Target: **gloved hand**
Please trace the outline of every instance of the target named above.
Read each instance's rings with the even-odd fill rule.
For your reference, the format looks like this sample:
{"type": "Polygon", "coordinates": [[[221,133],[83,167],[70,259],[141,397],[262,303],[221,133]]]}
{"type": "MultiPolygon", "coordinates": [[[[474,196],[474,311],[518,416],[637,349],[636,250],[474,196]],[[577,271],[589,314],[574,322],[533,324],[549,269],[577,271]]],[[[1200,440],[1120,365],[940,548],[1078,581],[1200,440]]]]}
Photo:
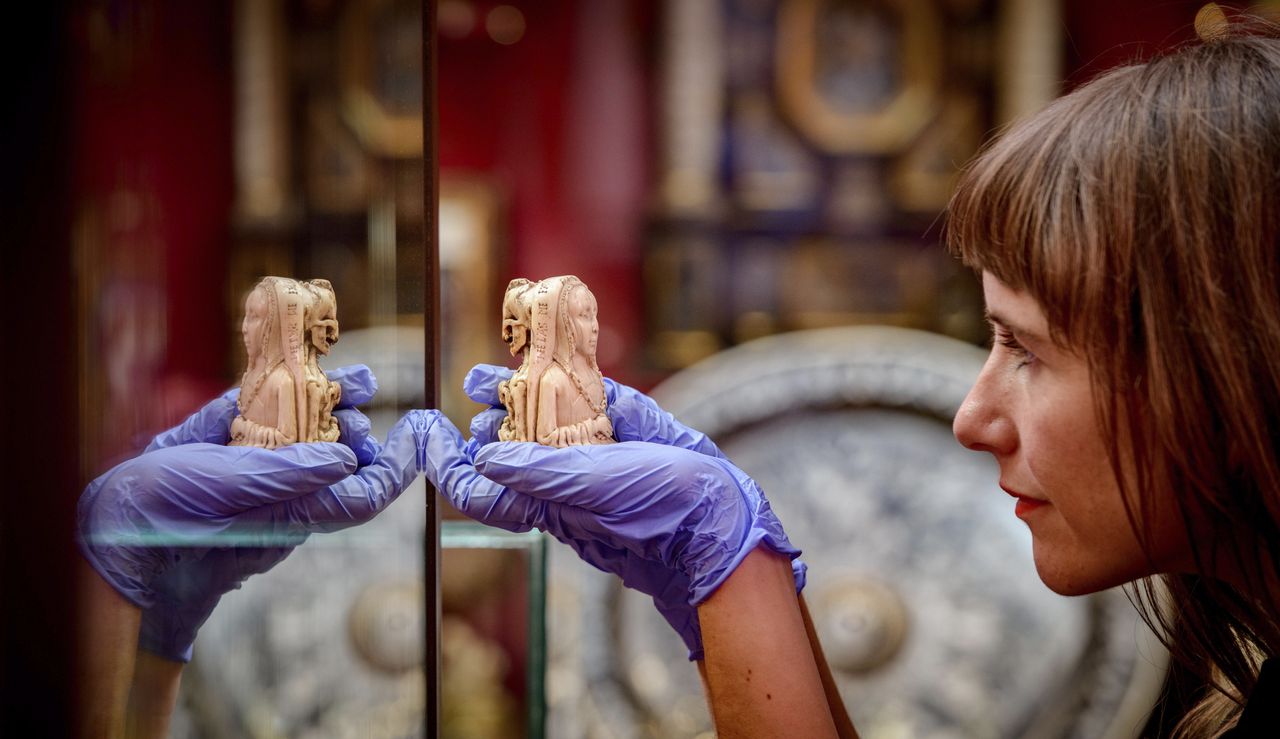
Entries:
{"type": "MultiPolygon", "coordinates": [[[[540,528],[573,548],[587,563],[620,576],[624,584],[652,596],[658,609],[685,642],[691,660],[703,658],[696,608],[728,577],[747,554],[760,544],[792,557],[798,592],[804,585],[805,568],[757,484],[725,458],[706,436],[683,425],[638,391],[606,380],[609,414],[622,444],[555,449],[534,444],[492,443],[504,413],[496,408],[483,412],[472,421],[472,440],[464,445],[460,433],[444,420],[429,433],[424,473],[463,513],[488,524],[515,531],[540,528]]],[[[498,382],[510,375],[509,369],[480,365],[469,374],[463,388],[478,402],[496,403],[498,382]]]]}
{"type": "MultiPolygon", "coordinates": [[[[679,447],[714,457],[726,457],[708,436],[681,423],[648,396],[628,386],[603,378],[607,402],[606,412],[613,426],[615,437],[620,441],[644,441],[679,447]]],[[[489,416],[480,422],[482,428],[489,426],[490,417],[502,418],[506,412],[499,398],[498,385],[513,376],[513,371],[505,367],[478,363],[464,378],[464,392],[475,402],[490,406],[492,410],[483,412],[480,416],[489,416]]],[[[482,437],[479,443],[484,444],[497,440],[496,434],[489,434],[482,437]]]]}
{"type": "Polygon", "coordinates": [[[357,366],[328,373],[342,388],[342,402],[334,414],[340,424],[340,443],[303,443],[275,450],[225,446],[236,410],[236,389],[209,403],[178,426],[158,435],[141,455],[118,465],[89,484],[78,503],[77,543],[94,569],[126,599],[143,609],[139,646],[169,659],[188,662],[196,633],[222,596],[251,575],[267,571],[282,560],[313,531],[333,531],[369,520],[396,498],[420,472],[420,440],[426,437],[427,413],[411,411],[390,430],[385,447],[369,436],[369,420],[351,407],[368,401],[376,391],[376,382],[367,367],[357,366]]]}

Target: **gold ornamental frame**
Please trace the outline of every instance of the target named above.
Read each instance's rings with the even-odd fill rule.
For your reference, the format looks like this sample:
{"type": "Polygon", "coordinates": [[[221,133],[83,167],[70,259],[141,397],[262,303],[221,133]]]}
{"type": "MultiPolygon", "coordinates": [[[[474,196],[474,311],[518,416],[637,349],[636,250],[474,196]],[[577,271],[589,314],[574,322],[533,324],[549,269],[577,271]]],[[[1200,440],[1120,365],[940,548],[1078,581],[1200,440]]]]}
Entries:
{"type": "Polygon", "coordinates": [[[876,4],[894,10],[901,20],[900,47],[897,60],[901,83],[891,98],[876,112],[844,112],[832,105],[814,85],[818,49],[816,41],[820,11],[827,0],[785,0],[779,11],[775,52],[776,87],[781,108],[793,126],[819,149],[831,154],[893,154],[905,149],[939,112],[942,68],[943,27],[936,8],[929,0],[879,0],[876,4]]]}
{"type": "MultiPolygon", "coordinates": [[[[419,158],[424,155],[423,115],[413,114],[397,113],[385,107],[374,91],[372,62],[375,52],[373,23],[377,14],[386,10],[392,0],[357,0],[348,5],[339,25],[338,51],[342,117],[367,151],[383,157],[404,159],[419,158]]],[[[432,4],[428,2],[424,12],[431,9],[432,4]]]]}

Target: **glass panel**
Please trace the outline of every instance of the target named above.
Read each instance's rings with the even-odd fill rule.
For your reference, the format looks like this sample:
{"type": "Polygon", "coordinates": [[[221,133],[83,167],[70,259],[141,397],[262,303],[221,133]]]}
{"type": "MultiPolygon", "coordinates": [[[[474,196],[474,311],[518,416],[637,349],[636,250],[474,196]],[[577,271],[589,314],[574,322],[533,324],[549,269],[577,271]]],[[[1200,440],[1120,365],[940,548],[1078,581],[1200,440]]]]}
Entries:
{"type": "MultiPolygon", "coordinates": [[[[234,201],[231,208],[227,288],[227,326],[235,331],[244,293],[264,274],[329,279],[337,296],[341,334],[323,366],[368,365],[378,379],[378,395],[366,408],[375,437],[382,438],[405,410],[424,406],[424,313],[421,14],[419,0],[361,1],[335,5],[242,0],[231,13],[234,201]]],[[[408,736],[420,734],[425,714],[423,662],[423,482],[417,481],[373,521],[337,533],[314,535],[269,573],[249,579],[240,590],[226,595],[203,629],[184,683],[175,735],[408,736]]],[[[237,347],[229,352],[233,367],[244,354],[237,347]]]]}
{"type": "MultiPolygon", "coordinates": [[[[269,0],[87,2],[76,4],[76,242],[83,475],[89,480],[240,380],[246,363],[241,326],[245,296],[263,275],[328,279],[334,287],[341,332],[323,368],[366,363],[378,378],[379,392],[364,409],[379,440],[406,410],[425,406],[425,233],[421,0],[352,0],[340,3],[269,0]]],[[[201,631],[184,676],[172,736],[415,736],[423,733],[426,689],[423,666],[424,484],[419,480],[373,521],[335,533],[313,535],[274,567],[224,596],[201,631]]],[[[541,736],[545,543],[538,537],[478,531],[450,523],[444,555],[444,658],[463,657],[442,675],[443,727],[447,736],[541,736]],[[484,721],[474,721],[478,695],[489,696],[484,721]]],[[[440,406],[464,429],[475,407],[461,394],[460,379],[472,364],[503,359],[497,333],[500,187],[488,179],[454,171],[440,186],[440,323],[446,325],[440,406]]],[[[217,549],[247,542],[226,536],[188,544],[217,549]]],[[[253,545],[293,546],[297,540],[255,538],[253,545]]]]}
{"type": "MultiPolygon", "coordinates": [[[[455,520],[442,523],[441,535],[444,600],[443,689],[442,736],[525,736],[534,739],[544,737],[546,707],[544,686],[546,667],[546,572],[547,536],[536,531],[515,534],[472,522],[455,520]],[[484,662],[482,649],[469,634],[487,629],[491,631],[496,624],[503,631],[495,637],[522,638],[524,647],[509,651],[524,662],[523,678],[524,692],[510,713],[493,710],[493,702],[506,708],[512,700],[484,701],[485,692],[466,683],[484,662]],[[511,618],[490,619],[485,616],[486,608],[508,609],[523,599],[525,631],[510,631],[511,618]],[[506,580],[485,594],[477,592],[477,581],[484,590],[484,576],[506,580]],[[500,716],[510,716],[500,725],[496,719],[500,716]]],[[[507,683],[516,683],[518,675],[508,668],[507,683]]]]}

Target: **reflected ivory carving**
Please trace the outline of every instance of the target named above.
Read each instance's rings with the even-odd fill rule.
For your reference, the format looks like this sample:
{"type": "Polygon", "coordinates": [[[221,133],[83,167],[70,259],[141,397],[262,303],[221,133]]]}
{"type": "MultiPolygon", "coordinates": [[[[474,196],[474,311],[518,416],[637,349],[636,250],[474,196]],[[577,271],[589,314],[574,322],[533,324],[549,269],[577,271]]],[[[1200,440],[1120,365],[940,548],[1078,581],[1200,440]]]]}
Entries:
{"type": "Polygon", "coordinates": [[[595,360],[598,334],[597,305],[593,293],[575,276],[557,276],[534,282],[523,278],[512,280],[504,296],[502,335],[513,356],[522,357],[522,363],[510,380],[499,384],[499,397],[509,412],[498,433],[502,441],[533,441],[554,447],[614,443],[612,424],[605,413],[606,399],[602,376],[595,360]]]}
{"type": "Polygon", "coordinates": [[[328,380],[318,363],[319,355],[327,354],[338,338],[339,328],[336,316],[336,297],[330,282],[322,279],[303,281],[279,277],[264,277],[246,298],[242,331],[248,359],[238,401],[239,415],[232,421],[229,445],[258,447],[271,449],[299,442],[338,441],[339,429],[332,412],[341,395],[341,386],[328,380]]]}

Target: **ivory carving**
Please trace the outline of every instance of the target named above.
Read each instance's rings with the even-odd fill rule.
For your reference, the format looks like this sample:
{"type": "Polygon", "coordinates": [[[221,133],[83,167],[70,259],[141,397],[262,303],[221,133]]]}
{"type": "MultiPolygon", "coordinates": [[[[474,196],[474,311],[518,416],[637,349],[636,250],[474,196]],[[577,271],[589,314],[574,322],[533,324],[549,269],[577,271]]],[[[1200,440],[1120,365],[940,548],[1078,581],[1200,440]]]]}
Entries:
{"type": "Polygon", "coordinates": [[[258,447],[272,449],[299,442],[338,441],[339,429],[332,412],[341,395],[341,386],[328,380],[318,363],[319,356],[327,354],[339,335],[335,295],[330,282],[322,279],[303,281],[279,277],[264,277],[246,298],[242,332],[248,358],[238,401],[239,415],[232,421],[229,445],[258,447]]]}
{"type": "Polygon", "coordinates": [[[614,443],[612,424],[606,414],[606,398],[602,376],[596,361],[598,326],[596,300],[586,285],[574,276],[556,276],[536,282],[520,278],[511,281],[504,296],[502,335],[512,354],[523,361],[510,380],[499,384],[499,396],[509,413],[499,429],[500,441],[533,441],[555,447],[614,443]]]}

